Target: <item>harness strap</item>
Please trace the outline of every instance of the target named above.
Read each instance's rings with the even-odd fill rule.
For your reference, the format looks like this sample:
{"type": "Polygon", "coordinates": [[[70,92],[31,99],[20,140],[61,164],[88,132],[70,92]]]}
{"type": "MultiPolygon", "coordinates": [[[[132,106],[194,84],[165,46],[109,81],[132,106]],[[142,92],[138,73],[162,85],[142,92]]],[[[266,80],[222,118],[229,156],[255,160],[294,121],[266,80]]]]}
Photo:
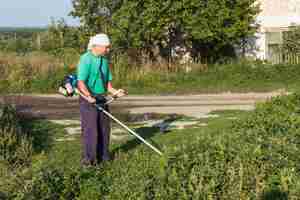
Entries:
{"type": "Polygon", "coordinates": [[[103,86],[107,92],[107,85],[104,74],[102,68],[103,61],[103,57],[101,56],[100,64],[99,69],[101,78],[103,85],[103,86]]]}

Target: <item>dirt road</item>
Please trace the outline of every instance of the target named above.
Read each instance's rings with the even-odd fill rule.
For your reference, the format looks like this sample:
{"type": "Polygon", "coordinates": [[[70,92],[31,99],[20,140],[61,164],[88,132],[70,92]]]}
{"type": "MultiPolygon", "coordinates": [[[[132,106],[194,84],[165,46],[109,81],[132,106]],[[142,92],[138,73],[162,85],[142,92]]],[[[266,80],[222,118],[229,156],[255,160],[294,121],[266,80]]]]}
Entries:
{"type": "MultiPolygon", "coordinates": [[[[182,114],[195,117],[200,117],[214,110],[249,110],[253,109],[256,102],[262,102],[274,96],[277,96],[283,93],[277,92],[273,92],[271,93],[233,93],[211,94],[176,96],[143,96],[131,95],[118,100],[111,104],[112,112],[148,113],[173,113],[182,114]]],[[[30,114],[36,117],[51,119],[79,119],[78,97],[66,98],[59,95],[19,95],[17,96],[0,96],[0,102],[5,102],[14,103],[19,111],[30,114]]]]}

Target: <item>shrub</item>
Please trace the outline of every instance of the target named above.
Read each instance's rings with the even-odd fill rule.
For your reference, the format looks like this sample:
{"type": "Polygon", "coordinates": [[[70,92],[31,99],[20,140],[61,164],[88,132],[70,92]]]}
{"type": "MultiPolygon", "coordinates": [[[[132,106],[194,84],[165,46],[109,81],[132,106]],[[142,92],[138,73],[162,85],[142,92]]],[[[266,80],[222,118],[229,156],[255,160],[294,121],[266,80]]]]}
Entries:
{"type": "MultiPolygon", "coordinates": [[[[117,154],[115,159],[96,168],[86,169],[69,169],[69,166],[46,166],[32,175],[23,188],[15,188],[11,193],[12,197],[20,197],[20,199],[157,199],[225,199],[231,200],[240,199],[262,199],[267,200],[276,199],[299,199],[300,193],[300,169],[299,165],[300,159],[300,115],[299,111],[300,93],[287,96],[277,97],[265,103],[257,105],[256,109],[244,118],[237,120],[230,128],[217,131],[216,133],[208,132],[202,132],[195,138],[195,134],[190,139],[188,133],[180,137],[182,146],[169,146],[175,150],[160,159],[142,150],[143,147],[136,147],[140,150],[117,154]]],[[[164,140],[176,132],[169,135],[164,135],[164,140]]]]}
{"type": "Polygon", "coordinates": [[[19,166],[26,166],[30,165],[31,161],[32,149],[32,141],[30,137],[22,130],[16,110],[13,106],[9,105],[0,105],[0,161],[8,164],[13,169],[19,166]]]}

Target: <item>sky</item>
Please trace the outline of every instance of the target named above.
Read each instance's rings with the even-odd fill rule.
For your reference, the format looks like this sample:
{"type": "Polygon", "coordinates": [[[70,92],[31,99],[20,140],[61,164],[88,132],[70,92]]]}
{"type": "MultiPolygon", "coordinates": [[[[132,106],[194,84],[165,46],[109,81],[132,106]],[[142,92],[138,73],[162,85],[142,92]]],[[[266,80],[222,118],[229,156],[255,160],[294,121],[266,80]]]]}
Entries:
{"type": "Polygon", "coordinates": [[[72,5],[71,0],[1,0],[0,7],[0,27],[44,27],[50,24],[52,16],[56,20],[63,18],[65,19],[68,25],[79,25],[78,19],[74,19],[70,16],[67,16],[72,9],[72,5]]]}

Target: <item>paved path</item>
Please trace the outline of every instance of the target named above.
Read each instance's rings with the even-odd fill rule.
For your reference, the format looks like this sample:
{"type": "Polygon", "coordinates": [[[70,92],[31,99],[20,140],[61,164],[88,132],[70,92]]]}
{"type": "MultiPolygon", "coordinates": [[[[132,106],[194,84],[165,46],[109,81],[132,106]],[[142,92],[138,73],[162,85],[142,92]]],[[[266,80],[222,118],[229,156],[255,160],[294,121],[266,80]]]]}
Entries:
{"type": "MultiPolygon", "coordinates": [[[[141,113],[150,113],[154,112],[159,113],[173,113],[182,114],[195,117],[201,117],[214,110],[249,110],[253,109],[256,102],[262,102],[274,96],[277,96],[283,93],[277,92],[270,93],[232,93],[212,94],[190,95],[179,95],[181,96],[169,95],[163,96],[131,95],[120,99],[112,103],[112,112],[120,112],[141,113]]],[[[58,95],[19,95],[17,96],[10,96],[0,97],[0,101],[15,103],[21,112],[28,113],[38,117],[52,119],[79,119],[79,114],[78,101],[77,97],[68,98],[58,95]]]]}

